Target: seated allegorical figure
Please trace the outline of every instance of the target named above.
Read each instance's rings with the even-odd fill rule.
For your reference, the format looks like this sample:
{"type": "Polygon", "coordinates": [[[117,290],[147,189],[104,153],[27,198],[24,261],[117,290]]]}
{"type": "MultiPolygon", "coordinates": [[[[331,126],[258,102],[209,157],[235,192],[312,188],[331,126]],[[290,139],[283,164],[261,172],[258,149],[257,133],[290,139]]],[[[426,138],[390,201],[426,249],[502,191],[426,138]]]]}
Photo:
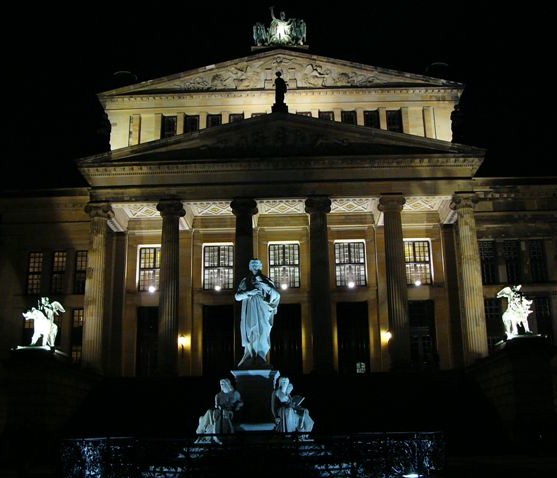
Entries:
{"type": "Polygon", "coordinates": [[[218,435],[229,434],[234,433],[234,427],[232,421],[235,412],[243,406],[243,402],[240,394],[232,385],[228,378],[222,378],[220,382],[221,391],[215,395],[215,406],[206,411],[204,415],[199,418],[199,423],[195,433],[202,435],[213,435],[198,438],[196,442],[208,442],[213,441],[220,444],[222,443],[218,435]]]}
{"type": "Polygon", "coordinates": [[[300,406],[304,398],[299,395],[291,395],[293,387],[288,377],[280,377],[277,388],[273,393],[272,400],[272,410],[276,421],[275,431],[286,433],[298,432],[307,433],[312,431],[315,421],[311,418],[307,409],[300,406]]]}

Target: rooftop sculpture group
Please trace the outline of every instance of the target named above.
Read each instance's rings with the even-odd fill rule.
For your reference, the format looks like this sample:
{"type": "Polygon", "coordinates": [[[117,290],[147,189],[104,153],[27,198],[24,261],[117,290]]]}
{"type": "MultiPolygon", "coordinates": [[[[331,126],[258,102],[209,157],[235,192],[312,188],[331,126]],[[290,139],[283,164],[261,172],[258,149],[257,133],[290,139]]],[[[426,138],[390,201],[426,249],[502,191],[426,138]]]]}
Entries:
{"type": "Polygon", "coordinates": [[[266,28],[264,24],[260,22],[256,23],[253,27],[253,38],[256,46],[300,46],[305,44],[306,38],[306,24],[304,20],[293,18],[287,19],[284,11],[280,11],[279,18],[274,15],[274,7],[270,7],[271,17],[272,19],[269,28],[266,28]]]}

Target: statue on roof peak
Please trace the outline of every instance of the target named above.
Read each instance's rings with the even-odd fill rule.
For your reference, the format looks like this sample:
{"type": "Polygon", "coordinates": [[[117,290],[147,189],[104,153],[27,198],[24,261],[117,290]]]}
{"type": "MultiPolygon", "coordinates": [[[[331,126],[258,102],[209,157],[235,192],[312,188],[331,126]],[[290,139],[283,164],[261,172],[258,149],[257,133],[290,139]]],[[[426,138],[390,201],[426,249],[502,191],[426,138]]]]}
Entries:
{"type": "Polygon", "coordinates": [[[279,12],[279,17],[275,16],[274,6],[270,6],[270,11],[272,20],[268,29],[264,24],[260,22],[256,23],[253,27],[253,38],[256,46],[304,46],[306,39],[306,22],[302,19],[293,18],[287,19],[284,11],[279,12]]]}

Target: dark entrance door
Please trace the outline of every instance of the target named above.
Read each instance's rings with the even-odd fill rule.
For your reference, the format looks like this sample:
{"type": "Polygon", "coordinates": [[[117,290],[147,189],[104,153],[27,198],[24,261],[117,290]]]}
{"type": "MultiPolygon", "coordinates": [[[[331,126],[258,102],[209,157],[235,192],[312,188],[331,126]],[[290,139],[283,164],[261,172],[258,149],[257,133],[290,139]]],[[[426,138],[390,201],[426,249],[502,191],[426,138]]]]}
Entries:
{"type": "Polygon", "coordinates": [[[413,368],[420,369],[427,369],[438,368],[438,364],[439,360],[436,348],[436,340],[434,310],[434,301],[430,300],[422,301],[409,301],[409,317],[411,341],[411,359],[413,368]]]}
{"type": "Polygon", "coordinates": [[[213,305],[203,307],[203,357],[202,362],[204,375],[228,377],[231,370],[236,368],[233,355],[234,341],[234,314],[232,305],[213,305]]]}
{"type": "Polygon", "coordinates": [[[158,332],[158,307],[139,307],[137,310],[137,332],[136,355],[136,376],[143,377],[154,376],[156,372],[157,368],[158,332]]]}
{"type": "Polygon", "coordinates": [[[301,318],[301,308],[300,304],[280,304],[276,315],[275,316],[270,338],[271,342],[270,361],[274,369],[280,371],[281,375],[285,376],[289,376],[301,375],[303,370],[302,359],[301,318]]]}
{"type": "Polygon", "coordinates": [[[369,336],[368,307],[367,302],[341,302],[337,303],[337,323],[338,345],[338,360],[339,374],[349,375],[362,374],[370,373],[370,355],[369,336]]]}

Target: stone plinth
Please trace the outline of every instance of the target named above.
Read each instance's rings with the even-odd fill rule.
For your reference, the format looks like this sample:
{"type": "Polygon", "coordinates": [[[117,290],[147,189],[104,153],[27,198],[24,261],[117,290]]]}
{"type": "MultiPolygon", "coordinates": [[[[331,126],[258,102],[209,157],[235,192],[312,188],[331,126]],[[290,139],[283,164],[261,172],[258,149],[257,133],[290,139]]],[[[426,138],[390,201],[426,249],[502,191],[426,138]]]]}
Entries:
{"type": "Polygon", "coordinates": [[[557,416],[554,405],[551,366],[550,361],[556,351],[547,338],[539,335],[521,335],[498,344],[496,352],[470,366],[468,371],[476,380],[485,395],[494,406],[507,430],[511,441],[522,448],[539,449],[557,444],[557,416]]]}
{"type": "Polygon", "coordinates": [[[237,416],[238,430],[252,431],[271,430],[274,428],[274,419],[271,408],[271,399],[275,384],[275,381],[278,376],[278,371],[274,370],[265,370],[235,370],[231,371],[236,381],[236,389],[240,392],[244,405],[238,412],[237,416]]]}

